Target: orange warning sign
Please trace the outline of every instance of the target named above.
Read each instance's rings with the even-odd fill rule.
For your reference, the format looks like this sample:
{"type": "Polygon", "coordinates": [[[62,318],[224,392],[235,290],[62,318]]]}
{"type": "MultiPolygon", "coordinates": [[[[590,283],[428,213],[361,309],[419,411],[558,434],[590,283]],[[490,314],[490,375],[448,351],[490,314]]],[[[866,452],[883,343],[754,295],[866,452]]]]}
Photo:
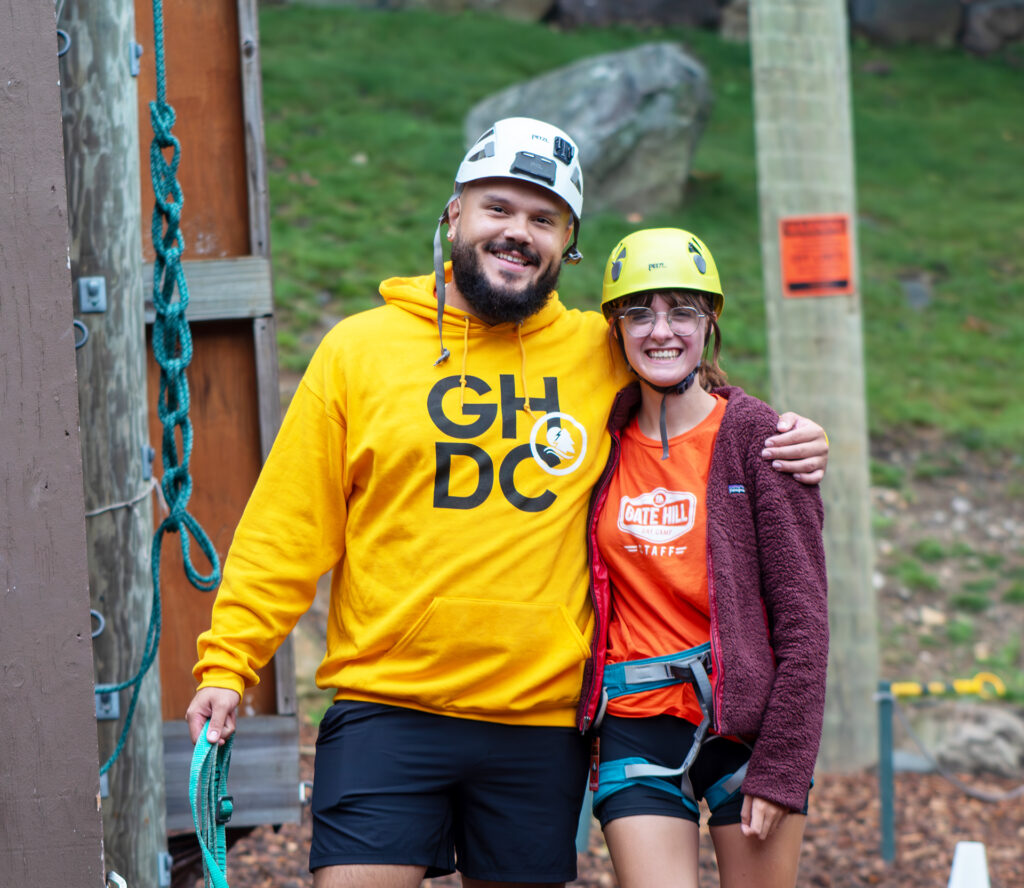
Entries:
{"type": "Polygon", "coordinates": [[[848,295],[853,292],[850,218],[848,214],[834,214],[781,218],[780,223],[780,253],[783,296],[787,298],[840,295],[848,295]]]}

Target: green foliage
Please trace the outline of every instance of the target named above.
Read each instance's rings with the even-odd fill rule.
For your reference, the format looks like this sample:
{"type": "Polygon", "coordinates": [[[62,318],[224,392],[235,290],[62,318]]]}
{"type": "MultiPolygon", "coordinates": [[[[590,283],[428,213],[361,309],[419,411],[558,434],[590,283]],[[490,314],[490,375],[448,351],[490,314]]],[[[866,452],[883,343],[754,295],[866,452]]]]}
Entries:
{"type": "Polygon", "coordinates": [[[950,454],[949,458],[941,459],[922,459],[913,466],[913,474],[916,479],[924,480],[947,477],[953,477],[963,474],[964,468],[962,460],[950,454]]]}
{"type": "Polygon", "coordinates": [[[989,553],[983,553],[981,556],[981,561],[985,568],[994,570],[999,569],[1003,564],[1005,560],[1005,556],[1003,554],[996,552],[989,553]]]}
{"type": "Polygon", "coordinates": [[[871,459],[870,466],[871,485],[895,489],[902,487],[905,481],[905,472],[903,468],[892,463],[871,459]]]}
{"type": "Polygon", "coordinates": [[[973,622],[967,619],[958,619],[949,623],[947,627],[947,637],[950,643],[957,645],[965,645],[971,643],[974,638],[975,628],[973,622]]]}
{"type": "MultiPolygon", "coordinates": [[[[587,56],[661,39],[680,40],[709,69],[715,97],[714,112],[700,145],[685,209],[629,222],[615,214],[587,213],[579,244],[587,261],[563,274],[560,293],[569,306],[596,308],[606,251],[626,232],[641,226],[680,225],[697,230],[714,251],[727,290],[724,361],[732,379],[762,397],[768,396],[749,49],[698,30],[583,29],[570,32],[484,15],[289,6],[261,8],[263,83],[272,213],[272,238],[282,363],[301,369],[328,322],[379,303],[377,284],[387,275],[424,273],[431,265],[431,238],[464,147],[461,121],[471,105],[500,88],[587,56]]],[[[871,432],[933,428],[980,452],[991,446],[1019,452],[1024,444],[1024,400],[1014,396],[1023,361],[1024,314],[1016,309],[1024,234],[1024,178],[1019,173],[1024,134],[1024,115],[1007,112],[1020,104],[1020,74],[1007,59],[978,59],[957,51],[916,47],[879,48],[857,43],[852,48],[851,77],[859,208],[858,243],[871,432]],[[912,305],[904,294],[901,279],[925,280],[932,294],[924,305],[912,305]]],[[[917,466],[917,472],[945,472],[946,466],[917,466]]]]}
{"type": "Polygon", "coordinates": [[[985,611],[992,605],[987,595],[981,592],[965,592],[965,593],[953,595],[950,600],[953,607],[959,610],[972,613],[980,613],[985,611]]]}
{"type": "Polygon", "coordinates": [[[1003,601],[1012,604],[1024,604],[1024,583],[1020,582],[1015,582],[1003,593],[1003,601]]]}
{"type": "Polygon", "coordinates": [[[872,513],[871,520],[872,531],[876,534],[884,533],[895,524],[895,519],[886,515],[877,513],[872,513]]]}
{"type": "Polygon", "coordinates": [[[913,549],[914,553],[922,560],[929,563],[933,563],[942,560],[947,557],[947,552],[941,542],[932,538],[925,538],[916,543],[913,549]]]}
{"type": "Polygon", "coordinates": [[[924,569],[918,561],[911,559],[904,559],[896,566],[896,575],[900,582],[911,590],[926,591],[933,591],[939,588],[938,578],[924,569]]]}
{"type": "Polygon", "coordinates": [[[996,585],[997,581],[991,577],[985,577],[964,582],[962,586],[965,593],[972,594],[985,594],[991,591],[996,585]]]}

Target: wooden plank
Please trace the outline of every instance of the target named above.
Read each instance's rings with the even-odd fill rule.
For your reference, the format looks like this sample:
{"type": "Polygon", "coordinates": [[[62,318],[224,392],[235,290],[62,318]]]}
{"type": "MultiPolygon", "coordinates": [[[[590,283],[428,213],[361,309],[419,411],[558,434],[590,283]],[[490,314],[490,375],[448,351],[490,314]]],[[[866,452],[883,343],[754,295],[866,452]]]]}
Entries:
{"type": "Polygon", "coordinates": [[[250,243],[250,253],[261,256],[270,256],[270,230],[269,194],[263,119],[263,111],[258,26],[258,9],[256,0],[237,0],[240,37],[239,55],[241,67],[242,103],[245,131],[246,177],[248,192],[250,243]]]}
{"type": "MultiPolygon", "coordinates": [[[[239,72],[240,67],[238,14],[235,0],[178,0],[164,7],[166,86],[167,101],[176,111],[176,121],[172,131],[182,147],[178,177],[184,196],[182,227],[186,259],[250,255],[253,251],[250,246],[248,195],[246,168],[246,137],[239,72]]],[[[150,0],[135,0],[136,40],[143,46],[138,83],[138,99],[142,177],[141,204],[147,232],[154,202],[149,166],[149,155],[152,133],[148,103],[156,96],[152,7],[150,0]]],[[[154,259],[148,235],[142,245],[146,261],[154,259]]]]}
{"type": "MultiPolygon", "coordinates": [[[[239,719],[229,767],[228,790],[235,803],[230,826],[235,827],[301,822],[298,722],[296,716],[258,716],[239,719]]],[[[167,823],[170,830],[193,830],[193,824],[188,796],[189,772],[193,749],[186,724],[180,720],[164,724],[165,775],[167,790],[167,823]]]]}
{"type": "MultiPolygon", "coordinates": [[[[192,325],[194,355],[189,371],[194,448],[190,465],[194,488],[188,508],[208,533],[223,563],[236,526],[262,466],[260,424],[254,367],[255,359],[251,320],[230,320],[192,325]]],[[[209,626],[214,596],[193,588],[185,576],[177,537],[166,537],[161,564],[164,634],[160,649],[160,666],[163,679],[163,720],[181,720],[196,687],[191,672],[196,657],[195,638],[209,626]]],[[[245,693],[240,710],[244,716],[276,712],[276,681],[272,664],[261,670],[261,684],[245,693]]],[[[158,476],[161,470],[159,452],[162,430],[154,407],[150,417],[150,438],[159,453],[153,470],[158,476]]],[[[148,378],[150,402],[156,405],[159,371],[151,355],[148,378]]],[[[193,544],[192,552],[200,571],[207,569],[193,544]]],[[[163,517],[157,509],[157,521],[163,517]]]]}
{"type": "Polygon", "coordinates": [[[2,149],[0,153],[0,475],[0,707],[0,742],[4,764],[0,774],[0,880],[1,884],[97,888],[104,879],[102,823],[97,798],[99,789],[82,474],[68,256],[69,245],[58,67],[53,4],[0,0],[0,30],[2,149]]]}
{"type": "MultiPolygon", "coordinates": [[[[190,321],[199,321],[262,317],[273,313],[271,270],[269,259],[257,256],[240,257],[212,260],[194,260],[182,262],[190,297],[185,317],[190,321]]],[[[156,318],[152,298],[153,276],[153,263],[143,265],[143,291],[145,295],[145,319],[147,324],[152,324],[156,318]]]]}

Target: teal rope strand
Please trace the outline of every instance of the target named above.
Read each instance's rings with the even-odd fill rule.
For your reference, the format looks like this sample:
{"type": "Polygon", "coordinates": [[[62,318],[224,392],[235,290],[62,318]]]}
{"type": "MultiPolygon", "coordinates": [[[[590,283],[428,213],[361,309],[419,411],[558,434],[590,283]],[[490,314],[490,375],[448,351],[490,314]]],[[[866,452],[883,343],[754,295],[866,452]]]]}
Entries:
{"type": "Polygon", "coordinates": [[[160,484],[170,512],[154,533],[151,551],[152,602],[150,620],[139,669],[133,677],[118,684],[96,685],[96,693],[115,693],[132,686],[132,696],[115,750],[100,770],[101,775],[107,772],[121,753],[127,739],[144,677],[156,659],[161,629],[160,562],[164,533],[179,532],[185,574],[193,586],[203,591],[213,591],[221,580],[219,557],[208,535],[187,509],[193,486],[189,468],[193,444],[193,429],[189,416],[190,396],[186,372],[193,355],[191,333],[186,317],[188,290],[181,259],[185,244],[180,229],[183,194],[177,179],[181,145],[171,132],[175,119],[174,108],[167,104],[162,1],[153,0],[157,100],[149,105],[154,136],[150,148],[151,174],[155,199],[151,235],[155,254],[152,298],[155,310],[152,338],[154,356],[161,370],[157,408],[162,425],[162,459],[164,471],[160,484]],[[210,572],[202,575],[191,560],[190,533],[211,566],[210,572]],[[180,458],[176,438],[176,429],[182,438],[180,458]],[[170,161],[163,153],[172,148],[170,161]],[[180,299],[173,300],[176,288],[180,299]]]}

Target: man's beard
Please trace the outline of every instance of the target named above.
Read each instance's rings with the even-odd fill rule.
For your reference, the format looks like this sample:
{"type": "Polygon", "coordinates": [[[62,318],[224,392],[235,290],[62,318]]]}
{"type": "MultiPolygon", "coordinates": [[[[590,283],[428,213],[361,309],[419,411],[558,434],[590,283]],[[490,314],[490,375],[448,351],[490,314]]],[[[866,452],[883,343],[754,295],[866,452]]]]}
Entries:
{"type": "MultiPolygon", "coordinates": [[[[550,268],[542,272],[537,279],[521,288],[495,286],[489,281],[480,265],[479,256],[474,247],[465,243],[457,234],[452,245],[452,265],[454,281],[459,291],[478,317],[492,324],[520,322],[540,311],[547,303],[549,295],[557,286],[561,263],[556,263],[550,268]]],[[[540,258],[538,254],[527,247],[509,242],[491,242],[482,248],[488,251],[513,251],[521,253],[530,261],[539,264],[540,258]]]]}

